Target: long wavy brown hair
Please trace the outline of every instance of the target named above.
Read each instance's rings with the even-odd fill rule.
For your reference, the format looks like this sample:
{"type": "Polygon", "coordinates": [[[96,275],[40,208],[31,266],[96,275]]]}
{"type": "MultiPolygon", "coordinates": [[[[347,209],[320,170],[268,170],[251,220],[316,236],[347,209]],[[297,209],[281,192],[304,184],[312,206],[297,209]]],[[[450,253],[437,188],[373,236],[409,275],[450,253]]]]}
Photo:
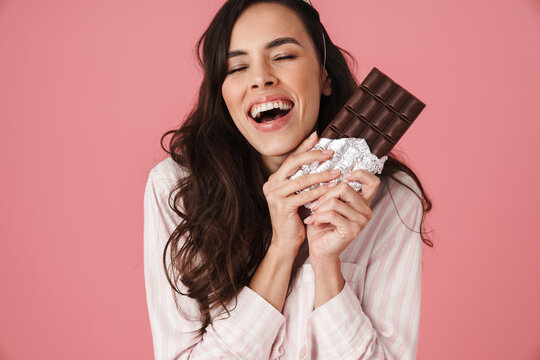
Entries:
{"type": "MultiPolygon", "coordinates": [[[[263,164],[260,154],[249,144],[236,127],[224,102],[221,89],[227,70],[227,55],[231,33],[236,20],[246,7],[256,2],[272,2],[286,6],[298,15],[313,41],[321,64],[323,63],[323,35],[326,43],[326,68],[332,81],[332,95],[321,97],[317,128],[319,135],[358,86],[345,57],[349,59],[351,66],[356,67],[356,61],[348,52],[333,44],[321,22],[317,11],[302,0],[230,0],[223,5],[197,43],[197,58],[205,73],[198,94],[198,100],[179,129],[166,132],[161,139],[162,148],[185,170],[185,174],[171,190],[169,204],[182,221],[171,235],[163,252],[163,263],[178,309],[177,294],[194,298],[199,305],[201,326],[196,333],[201,337],[212,320],[211,311],[218,310],[229,312],[227,305],[249,281],[265,255],[271,239],[271,220],[262,188],[269,175],[263,164]],[[171,134],[168,151],[163,144],[166,137],[171,134]],[[183,294],[179,281],[187,290],[183,294]]],[[[421,191],[424,212],[420,229],[423,242],[429,246],[434,245],[422,232],[425,214],[433,207],[418,178],[411,169],[391,153],[380,177],[390,177],[405,186],[401,181],[393,176],[397,171],[403,171],[412,177],[421,191]]]]}

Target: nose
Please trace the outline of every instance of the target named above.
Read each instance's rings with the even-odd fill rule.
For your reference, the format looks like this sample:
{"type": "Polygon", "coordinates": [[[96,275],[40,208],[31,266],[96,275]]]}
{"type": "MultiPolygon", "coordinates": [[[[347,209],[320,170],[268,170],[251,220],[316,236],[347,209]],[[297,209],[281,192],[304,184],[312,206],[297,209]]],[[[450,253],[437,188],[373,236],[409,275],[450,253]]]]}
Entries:
{"type": "Polygon", "coordinates": [[[270,69],[267,64],[263,63],[262,64],[252,65],[252,70],[251,89],[260,89],[275,85],[277,83],[277,79],[270,69]]]}

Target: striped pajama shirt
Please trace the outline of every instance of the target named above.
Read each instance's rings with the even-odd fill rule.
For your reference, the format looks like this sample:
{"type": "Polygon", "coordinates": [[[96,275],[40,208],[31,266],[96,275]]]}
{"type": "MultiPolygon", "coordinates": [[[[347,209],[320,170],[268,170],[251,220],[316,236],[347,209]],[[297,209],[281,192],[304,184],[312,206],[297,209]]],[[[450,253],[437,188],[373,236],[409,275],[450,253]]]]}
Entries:
{"type": "MultiPolygon", "coordinates": [[[[419,230],[422,213],[422,203],[411,191],[391,179],[383,180],[371,202],[372,220],[340,255],[342,273],[346,282],[343,291],[313,311],[314,289],[314,273],[308,258],[295,275],[292,292],[286,297],[282,313],[246,285],[240,292],[234,310],[215,319],[201,339],[188,332],[199,329],[199,312],[196,301],[186,296],[176,296],[184,314],[177,311],[170,286],[163,271],[162,255],[165,244],[181,219],[169,208],[167,201],[170,190],[182,174],[180,167],[169,157],[150,170],[144,196],[144,264],[147,301],[156,359],[191,359],[195,360],[238,359],[253,360],[282,359],[352,360],[363,359],[415,359],[417,350],[420,311],[422,244],[420,234],[409,229],[419,230]],[[389,195],[384,181],[388,183],[395,205],[389,195]]],[[[420,195],[419,189],[411,178],[403,173],[397,175],[420,195]]]]}

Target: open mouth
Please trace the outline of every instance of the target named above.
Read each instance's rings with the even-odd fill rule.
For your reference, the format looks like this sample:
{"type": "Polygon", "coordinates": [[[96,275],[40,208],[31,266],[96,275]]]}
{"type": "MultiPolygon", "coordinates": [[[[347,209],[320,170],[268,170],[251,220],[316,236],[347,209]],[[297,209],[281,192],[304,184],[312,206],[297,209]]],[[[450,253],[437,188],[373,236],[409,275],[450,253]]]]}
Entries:
{"type": "Polygon", "coordinates": [[[273,109],[265,111],[262,112],[258,114],[254,120],[259,123],[268,123],[285,116],[286,115],[290,112],[292,108],[290,109],[285,110],[279,109],[273,109]]]}
{"type": "Polygon", "coordinates": [[[256,122],[261,124],[265,123],[269,123],[284,117],[291,111],[294,106],[294,103],[286,101],[276,101],[260,105],[257,105],[248,111],[249,116],[256,122]]]}

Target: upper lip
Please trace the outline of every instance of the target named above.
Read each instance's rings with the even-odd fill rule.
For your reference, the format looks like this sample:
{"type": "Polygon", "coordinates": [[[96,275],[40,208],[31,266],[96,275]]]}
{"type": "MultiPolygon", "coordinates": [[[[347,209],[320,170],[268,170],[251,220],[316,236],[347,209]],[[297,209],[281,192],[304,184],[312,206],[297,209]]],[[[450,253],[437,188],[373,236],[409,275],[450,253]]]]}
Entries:
{"type": "Polygon", "coordinates": [[[289,102],[293,104],[294,106],[294,102],[289,98],[283,95],[277,94],[269,94],[271,95],[262,96],[252,101],[249,105],[247,109],[248,116],[249,115],[251,115],[251,111],[253,107],[255,105],[267,102],[279,100],[284,100],[289,102]]]}

